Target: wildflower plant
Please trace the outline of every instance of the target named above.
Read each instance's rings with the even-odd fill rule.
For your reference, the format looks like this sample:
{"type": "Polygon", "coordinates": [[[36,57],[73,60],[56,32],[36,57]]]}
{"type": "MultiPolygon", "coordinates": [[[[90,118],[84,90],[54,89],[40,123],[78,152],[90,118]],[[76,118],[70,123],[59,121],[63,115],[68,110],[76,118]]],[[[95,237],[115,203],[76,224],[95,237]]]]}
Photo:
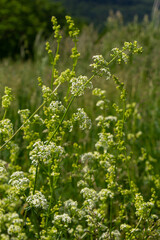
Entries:
{"type": "Polygon", "coordinates": [[[7,112],[13,99],[10,88],[5,88],[5,94],[2,98],[2,106],[5,114],[0,122],[0,141],[3,160],[0,160],[0,189],[1,193],[0,208],[0,239],[7,239],[92,239],[160,239],[160,221],[159,216],[160,210],[159,195],[159,175],[154,176],[154,167],[151,160],[143,148],[141,155],[135,161],[134,149],[132,149],[133,143],[142,133],[137,132],[127,129],[126,122],[133,118],[138,120],[139,116],[136,104],[127,102],[127,94],[124,83],[113,74],[110,66],[115,62],[126,64],[133,55],[141,53],[142,49],[137,42],[125,42],[122,49],[115,48],[111,50],[110,60],[105,60],[102,55],[93,56],[93,62],[89,65],[93,74],[89,77],[81,75],[77,77],[76,68],[80,54],[77,49],[79,31],[71,18],[66,16],[70,36],[74,44],[70,56],[73,61],[72,68],[59,73],[57,63],[60,59],[60,45],[62,36],[60,32],[60,28],[55,17],[52,18],[54,34],[57,44],[57,49],[54,55],[48,42],[46,46],[52,70],[50,87],[46,86],[40,77],[38,81],[42,92],[43,102],[35,112],[31,114],[29,109],[22,109],[18,111],[22,124],[15,132],[11,120],[7,118],[7,112]],[[75,99],[85,94],[85,89],[92,89],[92,93],[98,100],[95,106],[102,113],[96,117],[94,125],[84,109],[78,106],[74,112],[70,112],[72,106],[75,99]],[[66,135],[70,138],[70,134],[75,131],[75,125],[79,127],[81,131],[92,131],[92,127],[97,128],[97,135],[94,140],[94,148],[87,152],[81,147],[79,142],[71,142],[67,140],[66,135]],[[113,82],[119,93],[119,102],[111,103],[107,98],[105,90],[93,87],[96,77],[103,77],[113,82]],[[144,184],[152,185],[151,193],[146,194],[145,189],[139,187],[139,180],[137,175],[139,163],[145,161],[146,171],[142,180],[144,184]],[[23,130],[24,151],[21,157],[23,163],[18,160],[20,150],[13,137],[23,130]],[[67,87],[66,97],[62,97],[59,93],[59,89],[65,83],[67,87]],[[113,116],[108,112],[109,107],[113,110],[113,116]]]}

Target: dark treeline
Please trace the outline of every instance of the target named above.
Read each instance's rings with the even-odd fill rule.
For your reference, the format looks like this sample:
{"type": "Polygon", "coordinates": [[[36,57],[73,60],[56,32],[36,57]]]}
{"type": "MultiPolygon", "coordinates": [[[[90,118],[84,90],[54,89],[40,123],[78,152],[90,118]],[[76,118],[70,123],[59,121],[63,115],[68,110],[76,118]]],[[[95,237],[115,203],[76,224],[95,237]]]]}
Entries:
{"type": "Polygon", "coordinates": [[[139,20],[143,19],[144,15],[147,14],[151,17],[152,8],[154,0],[122,0],[124,1],[116,0],[59,0],[14,0],[10,1],[6,0],[0,0],[0,59],[8,57],[15,58],[20,56],[25,59],[34,57],[33,47],[37,36],[42,36],[43,39],[47,39],[51,35],[52,31],[51,23],[51,16],[55,15],[63,28],[65,21],[65,15],[70,15],[77,20],[76,25],[78,22],[78,27],[83,26],[83,24],[87,24],[94,23],[95,28],[102,32],[102,30],[105,31],[107,18],[111,13],[111,9],[114,13],[120,11],[123,17],[123,22],[126,23],[132,20],[135,15],[139,16],[139,20]]]}
{"type": "Polygon", "coordinates": [[[57,0],[57,2],[62,2],[69,13],[74,16],[83,18],[84,21],[89,22],[87,23],[93,22],[96,26],[101,27],[106,20],[111,10],[116,11],[120,11],[124,17],[124,23],[132,21],[135,15],[137,15],[140,22],[146,14],[150,17],[152,12],[152,8],[154,1],[155,0],[57,0]]]}
{"type": "Polygon", "coordinates": [[[11,57],[15,58],[17,55],[21,55],[23,57],[33,57],[33,46],[37,35],[40,34],[45,38],[49,37],[52,32],[51,22],[51,18],[54,14],[63,27],[66,13],[64,8],[60,3],[47,0],[14,0],[10,1],[6,0],[0,0],[0,59],[7,57],[11,57]]]}

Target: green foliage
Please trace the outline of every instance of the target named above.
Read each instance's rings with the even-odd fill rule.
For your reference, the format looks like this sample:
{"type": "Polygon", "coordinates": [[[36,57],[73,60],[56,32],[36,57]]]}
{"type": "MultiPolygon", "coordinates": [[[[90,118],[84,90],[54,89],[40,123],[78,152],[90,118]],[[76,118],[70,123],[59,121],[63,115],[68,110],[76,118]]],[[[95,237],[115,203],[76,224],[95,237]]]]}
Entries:
{"type": "MultiPolygon", "coordinates": [[[[47,50],[52,70],[50,87],[45,86],[41,78],[38,79],[43,102],[31,115],[29,109],[18,110],[23,124],[14,134],[13,125],[7,115],[0,121],[1,145],[0,149],[4,160],[0,160],[0,189],[1,193],[0,208],[0,239],[41,239],[45,240],[58,239],[115,239],[143,239],[160,239],[160,212],[159,193],[160,179],[154,164],[156,160],[143,148],[138,155],[134,150],[135,143],[140,134],[126,122],[139,120],[139,114],[135,103],[127,104],[127,92],[124,83],[113,72],[112,65],[118,63],[120,70],[124,65],[133,61],[133,56],[142,52],[142,48],[138,46],[137,41],[131,42],[125,42],[121,48],[113,48],[107,59],[100,55],[95,55],[90,66],[94,72],[89,76],[79,75],[76,70],[78,63],[79,52],[77,48],[77,37],[79,33],[71,18],[66,17],[73,44],[71,56],[72,64],[71,68],[59,73],[57,68],[60,52],[61,39],[56,18],[52,19],[57,44],[57,48],[54,56],[49,43],[47,43],[47,50]],[[78,136],[73,142],[71,134],[79,128],[86,134],[92,130],[92,122],[86,111],[78,106],[71,111],[74,101],[85,93],[92,85],[96,77],[99,82],[102,77],[109,79],[117,90],[119,101],[110,102],[104,89],[94,88],[92,93],[96,100],[96,117],[95,121],[96,135],[93,148],[89,151],[84,150],[78,136]],[[19,155],[19,149],[14,137],[19,133],[22,129],[24,143],[22,161],[18,161],[19,155]],[[65,98],[58,90],[65,85],[65,98]],[[139,170],[142,176],[139,183],[139,170]],[[141,170],[141,162],[144,168],[141,170]]],[[[4,107],[8,109],[12,99],[10,89],[6,88],[5,95],[2,100],[4,107]]]]}
{"type": "Polygon", "coordinates": [[[15,57],[20,54],[24,57],[32,56],[33,52],[33,44],[35,40],[37,35],[43,33],[44,38],[48,37],[51,33],[50,22],[51,16],[54,14],[59,20],[62,25],[64,24],[64,19],[65,13],[64,9],[61,4],[52,2],[48,0],[27,0],[29,1],[21,0],[14,0],[10,1],[6,0],[0,0],[0,14],[1,18],[0,25],[0,59],[8,56],[15,57]]]}

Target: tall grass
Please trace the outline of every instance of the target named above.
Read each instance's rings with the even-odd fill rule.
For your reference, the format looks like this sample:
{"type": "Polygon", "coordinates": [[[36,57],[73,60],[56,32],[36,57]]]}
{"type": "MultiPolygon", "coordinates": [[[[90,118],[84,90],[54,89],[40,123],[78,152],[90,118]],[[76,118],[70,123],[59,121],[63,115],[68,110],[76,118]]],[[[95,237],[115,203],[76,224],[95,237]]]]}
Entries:
{"type": "Polygon", "coordinates": [[[11,89],[6,86],[2,101],[2,106],[0,126],[0,140],[1,146],[0,175],[0,239],[7,239],[80,239],[116,239],[160,239],[160,193],[159,189],[160,185],[158,156],[159,152],[158,133],[159,129],[158,110],[159,99],[158,70],[156,61],[158,49],[153,48],[159,40],[157,36],[159,30],[153,28],[145,22],[143,27],[136,23],[121,27],[121,41],[117,41],[119,22],[115,19],[110,19],[107,26],[107,32],[97,40],[97,35],[93,28],[83,30],[92,33],[88,44],[85,31],[80,37],[80,42],[78,46],[79,31],[70,17],[66,17],[70,35],[63,40],[57,20],[53,16],[52,20],[55,40],[53,46],[48,41],[46,45],[47,55],[42,55],[36,62],[12,63],[8,59],[1,64],[2,88],[6,85],[12,86],[16,100],[16,104],[12,105],[13,98],[11,89]],[[142,52],[142,48],[138,46],[137,41],[131,42],[130,38],[137,38],[144,43],[144,56],[135,57],[142,52]],[[39,74],[38,87],[35,80],[39,74]],[[101,50],[104,56],[96,54],[101,50]],[[127,42],[121,43],[126,36],[127,42]],[[152,30],[153,35],[146,34],[152,30]],[[108,51],[108,47],[112,47],[112,51],[108,51]],[[85,47],[80,57],[79,53],[85,47]],[[91,53],[95,54],[91,60],[91,53]]]}
{"type": "MultiPolygon", "coordinates": [[[[97,55],[100,51],[107,59],[109,50],[115,47],[120,47],[124,41],[132,41],[132,39],[136,39],[143,48],[143,56],[137,60],[135,57],[130,64],[134,65],[134,68],[126,68],[122,66],[120,67],[114,64],[111,66],[112,70],[116,72],[120,78],[124,80],[128,93],[128,99],[130,103],[134,101],[138,103],[139,112],[141,113],[141,120],[137,123],[137,127],[143,130],[143,134],[140,142],[138,146],[145,144],[149,152],[153,154],[156,158],[160,156],[159,135],[160,131],[159,114],[159,107],[160,101],[159,92],[160,88],[159,83],[159,77],[160,71],[159,62],[160,50],[159,46],[160,42],[159,36],[160,28],[154,28],[153,24],[145,17],[143,22],[141,24],[134,22],[124,26],[118,16],[111,16],[106,24],[106,31],[100,38],[96,31],[92,26],[84,28],[80,35],[78,45],[78,49],[81,54],[79,61],[79,63],[76,68],[78,74],[85,74],[90,75],[89,63],[91,62],[92,55],[97,55]]],[[[49,83],[51,74],[47,55],[44,49],[44,43],[37,39],[37,46],[35,45],[36,56],[36,61],[18,62],[13,62],[10,60],[5,60],[0,64],[1,90],[0,94],[2,95],[5,85],[11,87],[16,97],[11,113],[13,110],[12,118],[13,122],[17,122],[17,127],[19,123],[19,120],[16,115],[16,111],[19,109],[28,108],[32,111],[41,103],[42,99],[40,94],[40,90],[37,86],[37,77],[41,76],[49,87],[49,83]]],[[[71,67],[72,62],[69,57],[71,48],[73,44],[69,37],[67,36],[63,38],[60,47],[62,54],[58,66],[59,71],[62,71],[66,68],[71,67]]],[[[108,98],[112,101],[117,100],[117,94],[113,86],[112,82],[107,82],[102,78],[100,82],[98,78],[93,84],[106,89],[108,98]]],[[[94,117],[95,105],[94,101],[91,101],[91,96],[89,92],[85,97],[78,100],[77,104],[83,106],[88,105],[90,110],[89,114],[94,117]]],[[[54,53],[56,50],[56,44],[52,36],[49,41],[54,53]]],[[[65,86],[60,91],[63,96],[66,87],[65,86]]]]}

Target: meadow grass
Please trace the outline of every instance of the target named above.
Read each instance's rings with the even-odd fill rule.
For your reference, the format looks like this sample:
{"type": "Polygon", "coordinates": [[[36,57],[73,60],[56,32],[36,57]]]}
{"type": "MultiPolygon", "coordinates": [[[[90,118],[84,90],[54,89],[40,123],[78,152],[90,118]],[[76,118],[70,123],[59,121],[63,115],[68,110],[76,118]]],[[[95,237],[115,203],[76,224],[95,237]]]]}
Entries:
{"type": "Polygon", "coordinates": [[[1,96],[5,87],[5,93],[2,99],[2,106],[0,126],[1,134],[1,159],[0,163],[1,179],[0,191],[1,197],[0,222],[1,232],[1,239],[127,239],[160,239],[160,224],[159,215],[160,211],[159,194],[160,181],[159,174],[159,133],[160,129],[159,118],[159,74],[158,57],[159,29],[154,29],[152,25],[144,21],[142,25],[135,23],[126,26],[120,25],[116,19],[111,19],[107,24],[107,32],[100,37],[92,27],[84,29],[79,37],[79,32],[71,18],[67,17],[69,36],[62,38],[56,18],[52,18],[55,40],[50,39],[46,46],[47,54],[41,49],[37,50],[37,58],[35,62],[30,61],[14,63],[10,60],[4,60],[1,64],[1,96]],[[143,55],[136,56],[142,50],[139,46],[143,45],[143,55]],[[10,89],[11,87],[15,97],[13,102],[12,94],[10,89]],[[133,38],[138,40],[138,46],[136,41],[132,42],[133,38]],[[14,132],[18,129],[14,137],[14,132]]]}

